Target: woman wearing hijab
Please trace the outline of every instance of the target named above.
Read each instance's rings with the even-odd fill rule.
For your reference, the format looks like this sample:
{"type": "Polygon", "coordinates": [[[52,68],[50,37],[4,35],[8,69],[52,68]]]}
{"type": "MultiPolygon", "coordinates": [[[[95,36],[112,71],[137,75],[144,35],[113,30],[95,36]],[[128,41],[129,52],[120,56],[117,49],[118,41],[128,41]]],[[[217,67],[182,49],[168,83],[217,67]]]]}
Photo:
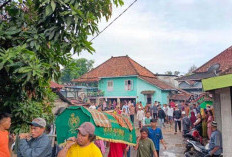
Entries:
{"type": "Polygon", "coordinates": [[[195,113],[192,111],[191,110],[191,115],[190,119],[192,127],[194,127],[193,123],[194,124],[195,123],[196,119],[195,113]]]}

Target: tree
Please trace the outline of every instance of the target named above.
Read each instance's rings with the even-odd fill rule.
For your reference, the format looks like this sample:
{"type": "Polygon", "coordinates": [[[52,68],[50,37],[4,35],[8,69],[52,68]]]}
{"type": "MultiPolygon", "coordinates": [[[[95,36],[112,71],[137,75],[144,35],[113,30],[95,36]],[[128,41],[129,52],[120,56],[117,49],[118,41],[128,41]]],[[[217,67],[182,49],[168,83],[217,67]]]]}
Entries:
{"type": "Polygon", "coordinates": [[[41,116],[50,121],[52,120],[51,111],[52,105],[54,100],[54,96],[49,87],[49,83],[51,79],[58,80],[61,74],[60,65],[67,67],[72,60],[72,54],[79,54],[83,49],[93,54],[94,50],[87,38],[90,35],[98,33],[98,23],[102,17],[109,19],[112,13],[112,5],[123,5],[123,0],[105,0],[100,1],[86,0],[82,1],[78,0],[22,0],[15,1],[9,0],[4,0],[0,2],[0,78],[0,104],[1,102],[0,110],[13,113],[12,121],[15,132],[24,131],[28,129],[26,124],[34,118],[41,116]]]}
{"type": "Polygon", "coordinates": [[[174,71],[174,75],[178,76],[180,73],[179,71],[174,71]]]}
{"type": "Polygon", "coordinates": [[[172,71],[166,71],[165,74],[170,75],[172,75],[172,71]]]}
{"type": "Polygon", "coordinates": [[[73,59],[72,64],[66,67],[62,70],[61,78],[60,79],[62,83],[72,82],[70,81],[77,78],[78,78],[84,74],[89,71],[93,68],[94,61],[92,60],[88,60],[84,58],[79,58],[81,59],[74,60],[73,59]]]}
{"type": "Polygon", "coordinates": [[[188,72],[184,75],[191,75],[193,71],[197,69],[197,66],[193,65],[189,68],[188,72]]]}

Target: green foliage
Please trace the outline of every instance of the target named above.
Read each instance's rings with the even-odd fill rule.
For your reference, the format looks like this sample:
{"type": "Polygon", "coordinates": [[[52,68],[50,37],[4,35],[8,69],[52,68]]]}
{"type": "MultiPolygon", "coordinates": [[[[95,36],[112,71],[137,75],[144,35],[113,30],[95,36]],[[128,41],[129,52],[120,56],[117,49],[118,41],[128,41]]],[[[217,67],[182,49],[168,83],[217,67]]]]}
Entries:
{"type": "Polygon", "coordinates": [[[51,112],[53,105],[54,100],[56,96],[49,87],[48,81],[43,77],[47,72],[49,68],[46,64],[40,62],[35,53],[26,49],[25,50],[25,46],[19,47],[11,48],[6,51],[0,52],[0,89],[0,99],[2,103],[0,110],[3,111],[11,112],[13,116],[12,119],[13,123],[12,128],[14,132],[21,132],[28,131],[28,127],[27,123],[31,121],[34,117],[44,117],[48,122],[52,122],[53,118],[51,112]]]}
{"type": "Polygon", "coordinates": [[[194,65],[192,65],[188,70],[188,71],[185,75],[185,76],[192,75],[194,70],[196,70],[198,68],[194,65]]]}
{"type": "MultiPolygon", "coordinates": [[[[50,123],[53,118],[51,111],[55,97],[49,87],[49,81],[52,79],[58,80],[62,74],[59,66],[68,67],[72,61],[72,55],[76,53],[79,54],[83,49],[93,54],[94,50],[87,38],[90,35],[98,33],[98,23],[103,17],[108,20],[112,13],[112,5],[123,5],[123,0],[85,0],[83,1],[77,0],[20,0],[18,1],[5,1],[1,2],[0,19],[0,103],[0,110],[9,112],[13,114],[13,131],[18,132],[27,131],[28,127],[26,123],[39,116],[46,118],[50,123]]],[[[80,75],[84,70],[80,68],[80,75]]]]}
{"type": "Polygon", "coordinates": [[[60,79],[62,83],[72,82],[71,81],[71,80],[79,78],[81,76],[93,68],[94,61],[92,60],[88,60],[84,58],[79,58],[81,59],[73,59],[71,63],[62,70],[61,78],[60,79]]]}

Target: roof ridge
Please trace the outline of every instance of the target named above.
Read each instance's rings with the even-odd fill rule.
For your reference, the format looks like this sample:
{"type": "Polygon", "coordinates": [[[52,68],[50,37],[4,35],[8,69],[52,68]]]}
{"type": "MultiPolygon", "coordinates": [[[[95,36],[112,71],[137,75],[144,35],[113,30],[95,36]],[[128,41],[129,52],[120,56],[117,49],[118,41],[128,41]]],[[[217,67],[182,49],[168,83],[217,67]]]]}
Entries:
{"type": "Polygon", "coordinates": [[[132,59],[128,56],[126,56],[126,57],[130,64],[133,68],[135,71],[138,76],[139,74],[137,70],[133,64],[132,64],[130,60],[132,59]]]}
{"type": "MultiPolygon", "coordinates": [[[[132,59],[128,56],[128,58],[137,64],[141,67],[148,71],[152,74],[153,74],[155,78],[157,78],[153,72],[152,72],[144,66],[143,66],[134,60],[132,59]]],[[[130,63],[132,64],[131,61],[130,63]]],[[[145,76],[148,77],[150,76],[145,76]]],[[[141,76],[143,76],[142,74],[141,76]]],[[[133,67],[134,67],[134,66],[133,65],[133,67]]],[[[137,70],[136,69],[136,71],[137,71],[137,70]]],[[[139,73],[139,75],[140,75],[140,74],[139,73]]]]}
{"type": "MultiPolygon", "coordinates": [[[[101,64],[96,67],[92,69],[86,73],[82,75],[78,78],[76,79],[74,79],[71,81],[79,79],[83,76],[86,75],[89,75],[87,74],[95,70],[105,63],[109,61],[113,58],[115,58],[113,56],[101,64]]],[[[94,78],[98,78],[96,77],[91,77],[94,78]]]]}
{"type": "Polygon", "coordinates": [[[209,60],[204,64],[192,72],[195,73],[197,72],[195,71],[197,71],[211,61],[222,54],[226,53],[231,47],[232,49],[232,46],[231,46],[227,48],[220,53],[209,60]]]}

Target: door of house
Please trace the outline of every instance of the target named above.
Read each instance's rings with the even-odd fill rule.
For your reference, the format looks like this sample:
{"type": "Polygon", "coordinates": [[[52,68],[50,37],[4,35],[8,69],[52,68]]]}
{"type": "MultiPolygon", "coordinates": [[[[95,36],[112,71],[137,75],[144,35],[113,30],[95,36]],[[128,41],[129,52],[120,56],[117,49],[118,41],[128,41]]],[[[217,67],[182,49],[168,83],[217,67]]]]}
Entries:
{"type": "Polygon", "coordinates": [[[152,103],[152,96],[153,95],[149,94],[147,96],[147,102],[145,103],[150,104],[152,103]]]}

